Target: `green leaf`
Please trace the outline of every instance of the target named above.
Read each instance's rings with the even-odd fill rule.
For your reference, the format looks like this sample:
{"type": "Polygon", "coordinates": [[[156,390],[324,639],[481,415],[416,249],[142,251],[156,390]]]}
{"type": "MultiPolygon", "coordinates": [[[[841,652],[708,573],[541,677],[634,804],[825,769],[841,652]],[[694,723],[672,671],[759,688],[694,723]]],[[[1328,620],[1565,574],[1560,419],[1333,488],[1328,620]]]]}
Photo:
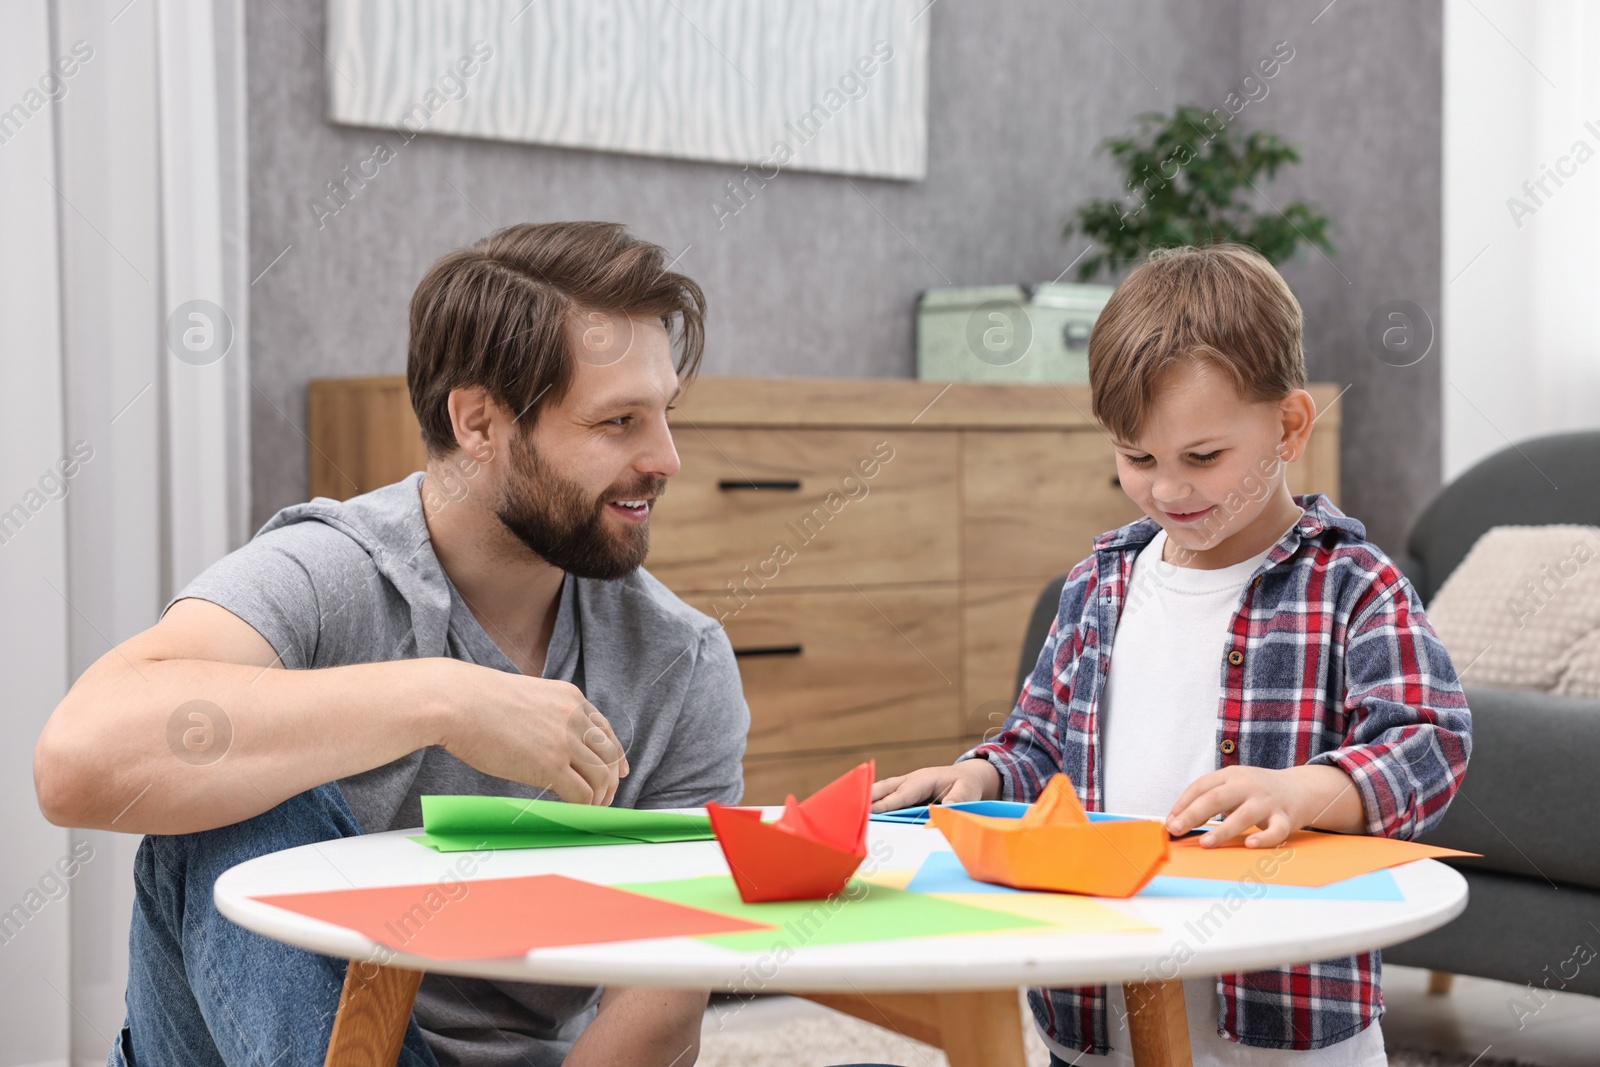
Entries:
{"type": "Polygon", "coordinates": [[[1267,187],[1283,168],[1301,163],[1300,149],[1268,130],[1241,131],[1232,119],[1193,104],[1177,106],[1171,114],[1154,110],[1136,115],[1131,132],[1106,138],[1096,147],[1116,160],[1122,177],[1115,197],[1083,201],[1063,229],[1063,238],[1081,234],[1096,246],[1078,265],[1078,281],[1092,281],[1103,272],[1114,275],[1145,258],[1153,248],[1235,241],[1253,246],[1273,264],[1283,263],[1308,244],[1331,256],[1335,251],[1328,235],[1332,222],[1314,204],[1299,200],[1274,210],[1267,187]]]}

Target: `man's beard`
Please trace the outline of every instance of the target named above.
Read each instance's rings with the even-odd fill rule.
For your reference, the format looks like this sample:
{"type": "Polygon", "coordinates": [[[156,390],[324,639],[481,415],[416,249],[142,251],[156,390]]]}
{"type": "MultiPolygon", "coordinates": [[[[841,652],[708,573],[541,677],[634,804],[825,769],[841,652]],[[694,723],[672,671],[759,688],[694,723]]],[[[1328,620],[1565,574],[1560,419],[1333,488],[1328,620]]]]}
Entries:
{"type": "Polygon", "coordinates": [[[661,495],[666,479],[649,479],[625,493],[608,488],[599,498],[590,499],[581,487],[553,471],[523,434],[514,439],[507,484],[502,486],[496,512],[502,524],[532,552],[560,570],[581,578],[613,580],[628,576],[644,562],[649,550],[648,522],[628,525],[619,533],[607,529],[605,513],[609,501],[645,499],[661,495]]]}

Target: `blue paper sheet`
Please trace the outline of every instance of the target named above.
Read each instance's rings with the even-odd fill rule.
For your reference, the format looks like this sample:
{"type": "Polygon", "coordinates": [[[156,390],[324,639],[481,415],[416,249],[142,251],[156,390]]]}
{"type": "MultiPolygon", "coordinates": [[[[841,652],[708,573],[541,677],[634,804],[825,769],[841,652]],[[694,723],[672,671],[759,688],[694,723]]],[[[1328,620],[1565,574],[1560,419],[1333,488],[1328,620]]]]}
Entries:
{"type": "MultiPolygon", "coordinates": [[[[950,809],[997,817],[1018,818],[1029,808],[1027,804],[1017,802],[995,801],[974,801],[946,804],[950,809]]],[[[929,820],[929,807],[919,806],[872,814],[868,817],[872,821],[899,823],[924,824],[929,820]]]]}
{"type": "MultiPolygon", "coordinates": [[[[1019,802],[979,800],[941,805],[950,809],[980,815],[1001,818],[1021,818],[1031,805],[1019,802]]],[[[907,824],[925,824],[929,818],[929,808],[925,805],[869,815],[871,821],[907,824]]],[[[1126,821],[1142,817],[1137,816],[1099,812],[1087,812],[1090,822],[1105,822],[1126,821]]],[[[1191,830],[1188,834],[1201,833],[1220,820],[1215,819],[1191,830]]]]}
{"type": "MultiPolygon", "coordinates": [[[[1029,804],[1018,802],[980,800],[942,805],[947,808],[979,815],[1003,818],[1020,818],[1029,808],[1029,804]]],[[[869,815],[872,821],[900,823],[923,824],[929,820],[929,808],[925,805],[869,815]]],[[[1128,820],[1135,817],[1097,812],[1089,812],[1090,821],[1100,822],[1128,820]]]]}
{"type": "MultiPolygon", "coordinates": [[[[1404,901],[1404,897],[1388,868],[1318,887],[1310,887],[1266,884],[1247,887],[1246,892],[1254,899],[1309,899],[1375,901],[1404,901]]],[[[1024,891],[971,879],[953,851],[938,851],[930,854],[905,889],[922,893],[1016,893],[1024,891]]],[[[1163,876],[1157,875],[1135,895],[1139,897],[1179,897],[1200,898],[1221,897],[1240,883],[1226,880],[1163,876]]]]}

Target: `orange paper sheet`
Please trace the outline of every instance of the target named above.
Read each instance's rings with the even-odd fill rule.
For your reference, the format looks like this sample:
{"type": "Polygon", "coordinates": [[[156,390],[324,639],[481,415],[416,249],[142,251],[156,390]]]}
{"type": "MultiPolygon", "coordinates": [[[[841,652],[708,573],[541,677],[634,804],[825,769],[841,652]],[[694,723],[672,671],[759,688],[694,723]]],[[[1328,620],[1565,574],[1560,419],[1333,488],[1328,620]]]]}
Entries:
{"type": "Polygon", "coordinates": [[[1277,848],[1248,848],[1243,845],[1244,835],[1218,848],[1203,848],[1198,834],[1172,841],[1167,858],[1155,873],[1162,875],[1238,881],[1247,877],[1269,884],[1317,887],[1418,859],[1451,856],[1473,856],[1478,854],[1409,841],[1360,835],[1348,835],[1302,830],[1294,832],[1277,848]]]}
{"type": "Polygon", "coordinates": [[[536,876],[264,896],[254,899],[352,930],[397,951],[438,960],[476,959],[519,956],[535,948],[667,937],[696,936],[767,930],[773,927],[558,875],[536,876]]]}
{"type": "Polygon", "coordinates": [[[934,805],[929,808],[930,824],[943,833],[967,873],[975,879],[1020,889],[1043,890],[1112,897],[1131,897],[1151,879],[1168,853],[1168,835],[1162,824],[1137,820],[1096,823],[1089,820],[1065,774],[1052,777],[1039,798],[1020,819],[988,817],[934,805]]]}
{"type": "Polygon", "coordinates": [[[740,896],[745,903],[822,899],[840,892],[865,857],[866,834],[875,761],[869,761],[844,774],[801,802],[788,795],[782,815],[773,823],[762,822],[759,811],[707,803],[706,810],[740,896]]]}

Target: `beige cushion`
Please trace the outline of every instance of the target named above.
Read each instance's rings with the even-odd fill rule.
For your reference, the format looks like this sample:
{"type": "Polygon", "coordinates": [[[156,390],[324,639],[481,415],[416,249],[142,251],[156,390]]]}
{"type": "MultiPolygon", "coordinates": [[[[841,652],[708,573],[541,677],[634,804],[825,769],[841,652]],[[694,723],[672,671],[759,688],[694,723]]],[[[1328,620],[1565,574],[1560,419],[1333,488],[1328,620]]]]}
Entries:
{"type": "Polygon", "coordinates": [[[1591,631],[1574,644],[1567,657],[1567,661],[1558,681],[1552,692],[1563,695],[1600,699],[1600,629],[1591,631]]]}
{"type": "Polygon", "coordinates": [[[1524,689],[1600,698],[1600,527],[1571,525],[1497,526],[1483,534],[1427,606],[1427,614],[1466,684],[1481,686],[1524,689]]]}

